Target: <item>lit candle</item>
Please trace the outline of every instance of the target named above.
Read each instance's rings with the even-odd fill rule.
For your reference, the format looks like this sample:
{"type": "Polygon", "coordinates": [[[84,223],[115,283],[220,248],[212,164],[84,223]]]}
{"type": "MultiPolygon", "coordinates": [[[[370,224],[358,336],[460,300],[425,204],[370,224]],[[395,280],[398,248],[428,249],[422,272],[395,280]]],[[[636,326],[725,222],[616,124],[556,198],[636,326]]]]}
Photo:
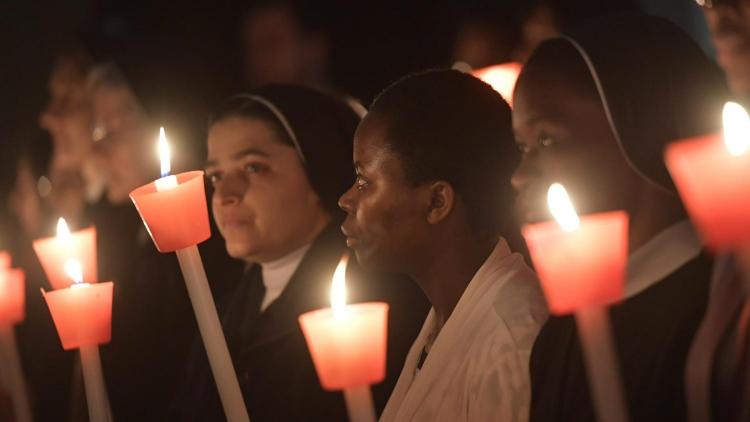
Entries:
{"type": "Polygon", "coordinates": [[[89,412],[92,421],[111,421],[111,416],[99,353],[98,345],[108,343],[111,339],[111,323],[113,282],[91,284],[84,281],[82,265],[75,259],[69,259],[63,264],[64,272],[74,281],[69,287],[47,292],[42,292],[51,314],[64,350],[79,349],[89,412]]]}
{"type": "Polygon", "coordinates": [[[96,282],[98,278],[96,252],[96,229],[91,227],[71,233],[66,222],[62,217],[58,219],[56,236],[42,239],[38,239],[33,242],[33,247],[38,257],[42,267],[53,289],[67,288],[73,281],[64,273],[64,263],[71,258],[77,260],[82,264],[86,282],[96,282]]]}
{"type": "Polygon", "coordinates": [[[346,305],[345,275],[348,256],[344,255],[337,267],[333,277],[331,292],[331,307],[305,313],[298,318],[309,349],[321,384],[325,390],[343,390],[350,418],[353,422],[370,422],[376,420],[369,386],[381,382],[385,375],[388,304],[380,302],[376,302],[346,305]]]}
{"type": "Polygon", "coordinates": [[[6,252],[0,252],[0,350],[2,357],[2,365],[3,369],[0,373],[4,387],[10,392],[14,407],[14,413],[18,421],[26,422],[32,420],[25,382],[20,362],[14,330],[14,325],[23,321],[25,312],[25,279],[23,270],[10,268],[10,255],[6,252]]]}
{"type": "Polygon", "coordinates": [[[170,175],[170,150],[162,127],[157,145],[161,163],[161,179],[135,189],[130,195],[157,249],[162,253],[175,252],[177,256],[186,285],[226,417],[229,422],[250,421],[218,316],[197,245],[210,237],[210,231],[204,187],[204,176],[202,170],[170,175]]]}
{"type": "Polygon", "coordinates": [[[512,107],[513,94],[516,82],[522,68],[522,64],[515,62],[509,62],[479,69],[472,71],[473,75],[488,84],[504,98],[508,104],[512,107]]]}
{"type": "Polygon", "coordinates": [[[734,252],[740,254],[746,253],[750,247],[750,119],[741,105],[730,102],[725,105],[723,112],[724,133],[689,139],[674,143],[667,147],[665,156],[667,165],[684,203],[697,229],[710,248],[717,252],[734,252]]]}
{"type": "Polygon", "coordinates": [[[587,368],[595,408],[600,421],[627,421],[627,414],[606,306],[622,298],[628,246],[628,218],[626,213],[619,211],[582,216],[578,216],[563,186],[559,184],[553,184],[548,191],[548,204],[555,221],[523,226],[522,231],[525,238],[551,312],[558,315],[574,312],[587,368]]]}

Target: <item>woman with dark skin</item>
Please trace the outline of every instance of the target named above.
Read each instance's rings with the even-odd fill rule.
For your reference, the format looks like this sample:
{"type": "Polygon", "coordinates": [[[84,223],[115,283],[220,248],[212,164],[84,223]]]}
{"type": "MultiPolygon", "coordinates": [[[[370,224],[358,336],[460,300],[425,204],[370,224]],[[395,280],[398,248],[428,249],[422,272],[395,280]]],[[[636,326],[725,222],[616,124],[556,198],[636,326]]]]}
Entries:
{"type": "MultiPolygon", "coordinates": [[[[624,300],[610,309],[615,343],[631,420],[648,421],[684,420],[685,416],[684,371],[687,351],[706,307],[712,259],[704,254],[661,158],[664,146],[673,140],[710,133],[720,128],[721,107],[728,91],[718,70],[684,32],[665,20],[639,15],[612,15],[576,29],[565,36],[544,43],[534,52],[520,77],[515,93],[513,122],[522,161],[512,180],[519,194],[518,207],[524,221],[533,222],[550,219],[545,201],[546,191],[552,182],[560,182],[567,188],[581,214],[621,209],[630,215],[628,269],[624,300]]],[[[555,316],[548,319],[535,343],[531,360],[532,394],[531,421],[591,421],[595,419],[574,320],[571,316],[555,316]]]]}

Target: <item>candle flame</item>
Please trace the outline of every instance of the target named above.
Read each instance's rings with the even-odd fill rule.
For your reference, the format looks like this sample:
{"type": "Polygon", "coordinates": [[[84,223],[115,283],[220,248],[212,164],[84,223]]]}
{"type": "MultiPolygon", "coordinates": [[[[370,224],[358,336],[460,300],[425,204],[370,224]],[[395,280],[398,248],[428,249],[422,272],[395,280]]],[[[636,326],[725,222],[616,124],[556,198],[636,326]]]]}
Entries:
{"type": "Polygon", "coordinates": [[[746,153],[750,150],[750,118],[744,108],[736,102],[727,102],[723,109],[723,116],[724,138],[725,145],[730,154],[734,156],[740,156],[746,153]]]}
{"type": "Polygon", "coordinates": [[[79,261],[75,259],[67,259],[64,264],[64,272],[73,280],[75,284],[79,284],[83,283],[83,270],[81,265],[79,261]]]}
{"type": "Polygon", "coordinates": [[[164,127],[160,127],[159,137],[157,146],[158,152],[160,158],[161,176],[163,177],[168,176],[171,170],[170,165],[171,157],[170,148],[166,138],[164,127]]]}
{"type": "Polygon", "coordinates": [[[338,318],[344,315],[346,307],[346,283],[345,276],[349,257],[348,254],[344,254],[341,259],[336,268],[333,277],[331,288],[330,298],[334,316],[338,318]]]}
{"type": "Polygon", "coordinates": [[[549,187],[547,198],[549,208],[552,215],[564,231],[569,232],[577,230],[580,224],[580,220],[564,186],[558,183],[554,183],[549,187]]]}
{"type": "Polygon", "coordinates": [[[72,239],[70,230],[64,218],[60,217],[57,223],[56,233],[57,239],[62,242],[69,244],[72,239]]]}

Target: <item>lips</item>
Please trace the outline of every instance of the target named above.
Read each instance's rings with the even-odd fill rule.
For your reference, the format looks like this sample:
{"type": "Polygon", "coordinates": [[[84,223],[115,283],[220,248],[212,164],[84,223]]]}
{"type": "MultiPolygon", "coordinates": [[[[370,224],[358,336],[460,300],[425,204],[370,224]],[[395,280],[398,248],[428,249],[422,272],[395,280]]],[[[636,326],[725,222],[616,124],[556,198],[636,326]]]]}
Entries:
{"type": "Polygon", "coordinates": [[[351,229],[349,229],[343,225],[342,224],[341,229],[342,233],[346,236],[346,243],[348,247],[353,249],[357,247],[360,243],[359,239],[351,234],[352,233],[351,229]]]}

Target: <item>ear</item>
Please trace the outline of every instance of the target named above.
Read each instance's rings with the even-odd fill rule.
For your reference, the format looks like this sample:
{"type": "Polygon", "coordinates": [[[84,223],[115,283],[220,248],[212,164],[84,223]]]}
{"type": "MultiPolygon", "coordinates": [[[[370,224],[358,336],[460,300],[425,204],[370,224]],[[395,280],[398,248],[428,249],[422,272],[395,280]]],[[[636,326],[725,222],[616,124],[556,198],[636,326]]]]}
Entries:
{"type": "Polygon", "coordinates": [[[452,186],[448,183],[444,181],[433,182],[429,187],[430,201],[427,216],[427,222],[430,224],[437,224],[445,220],[451,213],[455,205],[455,192],[452,186]]]}

